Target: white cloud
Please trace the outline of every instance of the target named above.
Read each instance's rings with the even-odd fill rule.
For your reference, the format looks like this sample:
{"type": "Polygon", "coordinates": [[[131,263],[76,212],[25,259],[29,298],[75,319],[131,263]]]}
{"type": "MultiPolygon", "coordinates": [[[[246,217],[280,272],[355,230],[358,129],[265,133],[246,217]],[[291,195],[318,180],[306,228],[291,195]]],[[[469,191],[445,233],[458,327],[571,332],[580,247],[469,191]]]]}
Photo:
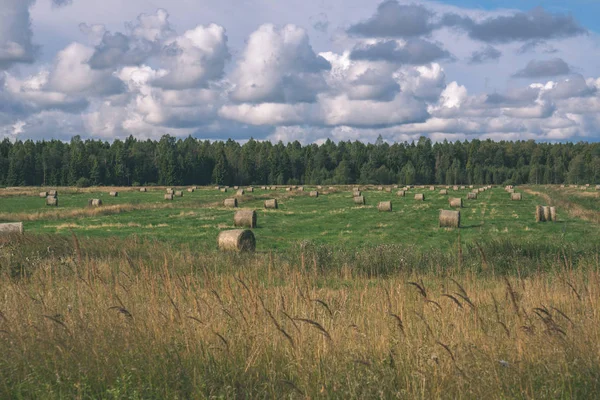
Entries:
{"type": "Polygon", "coordinates": [[[29,7],[33,4],[35,0],[2,0],[0,7],[0,70],[7,69],[16,63],[23,62],[32,62],[34,57],[35,47],[32,42],[32,33],[30,25],[30,18],[29,7]]]}
{"type": "Polygon", "coordinates": [[[278,28],[273,25],[266,24],[250,35],[247,46],[232,77],[235,87],[231,95],[233,101],[255,103],[264,102],[281,103],[314,102],[317,94],[325,88],[325,81],[322,75],[322,71],[328,71],[331,67],[329,62],[314,52],[309,42],[308,36],[305,30],[294,25],[287,25],[282,28],[278,28]]]}
{"type": "Polygon", "coordinates": [[[91,48],[78,43],[72,43],[66,48],[58,53],[53,67],[48,80],[48,87],[56,91],[60,91],[66,93],[83,93],[91,95],[108,95],[120,92],[122,89],[120,82],[112,75],[112,71],[108,70],[93,70],[88,63],[95,51],[91,48]]]}
{"type": "Polygon", "coordinates": [[[221,78],[224,71],[225,63],[230,57],[224,28],[215,24],[207,26],[198,26],[171,41],[166,42],[162,58],[162,67],[168,71],[165,75],[156,79],[154,85],[169,89],[187,89],[192,87],[205,86],[209,81],[221,78]]]}

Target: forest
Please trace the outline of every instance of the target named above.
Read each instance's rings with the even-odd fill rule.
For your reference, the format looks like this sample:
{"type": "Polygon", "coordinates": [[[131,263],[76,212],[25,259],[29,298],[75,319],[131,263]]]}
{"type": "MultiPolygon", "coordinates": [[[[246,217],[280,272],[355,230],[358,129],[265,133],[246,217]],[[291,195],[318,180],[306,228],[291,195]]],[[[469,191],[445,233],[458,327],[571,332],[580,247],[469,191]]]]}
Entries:
{"type": "Polygon", "coordinates": [[[388,144],[380,138],[374,143],[327,141],[321,144],[303,145],[296,141],[285,144],[251,139],[243,144],[233,140],[211,141],[189,137],[181,139],[166,135],[159,140],[139,140],[131,136],[125,140],[115,140],[111,142],[73,137],[69,143],[57,140],[43,141],[11,141],[5,138],[0,144],[0,186],[101,186],[176,185],[329,184],[562,184],[600,183],[600,143],[551,143],[530,141],[505,141],[479,140],[448,142],[433,142],[425,136],[414,142],[388,144]]]}

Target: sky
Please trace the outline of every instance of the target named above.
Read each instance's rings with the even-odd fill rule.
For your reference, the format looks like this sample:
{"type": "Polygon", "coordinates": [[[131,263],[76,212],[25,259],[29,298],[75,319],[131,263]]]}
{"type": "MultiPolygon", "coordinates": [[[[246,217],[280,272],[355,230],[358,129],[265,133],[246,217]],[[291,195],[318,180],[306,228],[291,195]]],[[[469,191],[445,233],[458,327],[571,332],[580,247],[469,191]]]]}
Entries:
{"type": "Polygon", "coordinates": [[[379,136],[388,142],[411,141],[425,135],[435,141],[475,140],[600,141],[600,18],[600,0],[487,0],[406,1],[341,0],[0,0],[0,137],[15,140],[69,140],[73,135],[111,141],[132,135],[140,139],[157,139],[166,134],[214,140],[264,140],[309,143],[346,140],[376,141],[379,136]]]}

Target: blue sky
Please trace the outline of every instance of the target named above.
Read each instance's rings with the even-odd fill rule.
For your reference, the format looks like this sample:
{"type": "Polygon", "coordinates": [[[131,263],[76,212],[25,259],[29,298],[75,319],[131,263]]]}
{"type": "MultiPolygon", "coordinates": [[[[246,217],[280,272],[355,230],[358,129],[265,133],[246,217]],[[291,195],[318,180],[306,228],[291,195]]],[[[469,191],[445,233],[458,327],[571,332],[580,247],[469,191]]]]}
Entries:
{"type": "Polygon", "coordinates": [[[167,0],[71,0],[0,0],[0,136],[12,139],[69,139],[73,134],[109,140],[133,135],[142,138],[157,138],[164,134],[245,141],[250,137],[268,140],[319,142],[329,139],[374,141],[380,134],[387,141],[413,140],[423,134],[435,140],[463,140],[477,137],[498,140],[534,139],[544,141],[600,141],[600,35],[600,2],[588,0],[562,1],[493,1],[313,0],[167,0]]]}

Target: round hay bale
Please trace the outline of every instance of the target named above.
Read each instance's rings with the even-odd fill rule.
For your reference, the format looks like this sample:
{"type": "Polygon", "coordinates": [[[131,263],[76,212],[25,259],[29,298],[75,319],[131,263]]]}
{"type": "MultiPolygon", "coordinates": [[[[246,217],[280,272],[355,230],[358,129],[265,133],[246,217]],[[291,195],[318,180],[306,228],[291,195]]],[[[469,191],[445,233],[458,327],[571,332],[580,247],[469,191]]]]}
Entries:
{"type": "Polygon", "coordinates": [[[256,242],[254,234],[251,230],[237,229],[233,230],[223,231],[219,233],[217,240],[218,248],[223,251],[254,252],[256,247],[256,242]]]}
{"type": "Polygon", "coordinates": [[[513,192],[514,194],[515,190],[511,188],[506,190],[507,192],[512,194],[513,192]]]}
{"type": "Polygon", "coordinates": [[[224,193],[225,193],[229,190],[226,188],[221,188],[220,191],[224,193]]]}
{"type": "Polygon", "coordinates": [[[164,200],[168,200],[172,201],[174,199],[174,195],[172,194],[165,194],[164,196],[164,200]]]}
{"type": "Polygon", "coordinates": [[[56,198],[58,197],[58,192],[55,190],[51,190],[49,191],[48,192],[48,196],[56,198]]]}
{"type": "Polygon", "coordinates": [[[353,191],[360,191],[360,188],[359,187],[355,187],[354,186],[353,191]]]}
{"type": "Polygon", "coordinates": [[[183,191],[177,191],[174,193],[175,197],[183,197],[183,191]]]}
{"type": "Polygon", "coordinates": [[[118,192],[114,191],[112,192],[111,192],[108,194],[112,197],[118,197],[118,192]]]}
{"type": "Polygon", "coordinates": [[[216,190],[220,190],[221,189],[220,186],[215,186],[214,189],[216,190]]]}
{"type": "Polygon", "coordinates": [[[380,202],[378,205],[378,210],[381,212],[391,212],[392,210],[392,202],[390,201],[383,201],[385,202],[380,202]]]}
{"type": "Polygon", "coordinates": [[[543,222],[545,221],[544,212],[544,207],[540,205],[537,205],[536,208],[535,212],[535,216],[536,222],[543,222]]]}
{"type": "Polygon", "coordinates": [[[2,235],[23,234],[24,230],[22,222],[19,222],[15,223],[4,223],[0,224],[0,235],[2,235]]]}
{"type": "Polygon", "coordinates": [[[0,223],[0,235],[2,235],[23,234],[24,232],[23,222],[14,222],[10,223],[0,223]]]}
{"type": "Polygon", "coordinates": [[[233,208],[237,208],[238,206],[238,202],[236,198],[230,198],[224,200],[224,206],[226,207],[233,208]]]}
{"type": "Polygon", "coordinates": [[[234,190],[238,190],[239,188],[239,186],[234,186],[233,188],[234,190]]]}
{"type": "Polygon", "coordinates": [[[460,186],[460,189],[463,190],[465,189],[465,186],[460,186]]]}
{"type": "Polygon", "coordinates": [[[239,196],[243,196],[245,193],[244,189],[239,189],[238,191],[237,189],[236,195],[239,196]]]}
{"type": "Polygon", "coordinates": [[[301,186],[297,188],[297,191],[303,192],[304,191],[304,187],[302,186],[301,186]]]}
{"type": "Polygon", "coordinates": [[[556,222],[557,220],[556,207],[552,206],[550,208],[549,206],[550,212],[550,218],[552,222],[556,222]]]}
{"type": "Polygon", "coordinates": [[[320,185],[319,184],[316,188],[319,190],[322,190],[322,186],[320,185]]]}
{"type": "Polygon", "coordinates": [[[431,191],[435,191],[435,186],[430,186],[429,189],[431,191]]]}
{"type": "Polygon", "coordinates": [[[261,190],[267,190],[267,187],[265,186],[261,186],[261,190]]]}
{"type": "Polygon", "coordinates": [[[138,191],[143,192],[147,192],[147,188],[140,188],[140,190],[138,191]]]}
{"type": "Polygon", "coordinates": [[[264,208],[269,209],[278,209],[278,203],[276,199],[269,199],[271,200],[266,200],[264,203],[264,208]]]}
{"type": "Polygon", "coordinates": [[[481,194],[481,192],[485,192],[486,189],[484,188],[479,188],[478,190],[481,194]]]}
{"type": "Polygon", "coordinates": [[[291,189],[293,188],[290,187],[286,188],[287,193],[288,192],[291,192],[293,190],[291,189]]]}
{"type": "Polygon", "coordinates": [[[392,189],[391,187],[386,187],[385,190],[386,192],[391,193],[392,189]]]}
{"type": "Polygon", "coordinates": [[[477,198],[477,193],[468,193],[467,195],[467,199],[472,200],[476,200],[477,198]]]}
{"type": "Polygon", "coordinates": [[[550,211],[550,207],[548,206],[543,206],[543,211],[544,221],[552,221],[550,211]]]}
{"type": "Polygon", "coordinates": [[[469,185],[469,188],[472,189],[474,188],[474,185],[469,185]]]}
{"type": "Polygon", "coordinates": [[[172,195],[174,194],[174,190],[172,189],[167,189],[166,192],[166,194],[172,195]]]}
{"type": "Polygon", "coordinates": [[[562,185],[561,183],[560,188],[565,188],[566,187],[563,183],[562,185]]]}
{"type": "Polygon", "coordinates": [[[357,190],[353,191],[353,197],[357,197],[362,195],[360,194],[362,194],[360,190],[357,190]]]}
{"type": "Polygon", "coordinates": [[[187,191],[191,193],[195,192],[195,189],[193,188],[188,188],[187,191]]]}
{"type": "Polygon", "coordinates": [[[247,192],[252,193],[254,192],[254,188],[252,187],[248,187],[246,190],[247,192]]]}
{"type": "Polygon", "coordinates": [[[462,198],[451,198],[450,197],[449,202],[450,207],[458,208],[462,208],[463,206],[462,198]]]}
{"type": "Polygon", "coordinates": [[[442,195],[446,195],[448,194],[448,190],[444,189],[443,189],[438,192],[442,195]]]}
{"type": "Polygon", "coordinates": [[[253,210],[239,210],[234,215],[234,225],[237,227],[241,227],[256,228],[257,224],[257,213],[253,210]]]}
{"type": "Polygon", "coordinates": [[[511,196],[511,200],[515,201],[519,201],[522,200],[522,194],[520,193],[512,193],[511,196]]]}
{"type": "Polygon", "coordinates": [[[58,198],[50,195],[47,197],[46,198],[46,205],[49,206],[53,206],[57,207],[58,205],[58,198]]]}
{"type": "Polygon", "coordinates": [[[88,204],[89,206],[94,207],[98,207],[102,206],[103,203],[101,199],[89,199],[88,204]]]}
{"type": "Polygon", "coordinates": [[[353,199],[354,203],[360,205],[364,205],[365,203],[365,197],[361,195],[362,196],[355,196],[353,199]]]}
{"type": "Polygon", "coordinates": [[[319,192],[317,191],[311,191],[309,194],[310,197],[315,197],[315,198],[319,197],[319,192]]]}
{"type": "Polygon", "coordinates": [[[48,196],[48,192],[40,192],[39,195],[40,198],[46,198],[48,196]]]}
{"type": "Polygon", "coordinates": [[[406,195],[406,191],[402,190],[400,190],[395,194],[400,197],[405,197],[406,195]]]}
{"type": "Polygon", "coordinates": [[[441,210],[439,216],[439,227],[444,228],[442,227],[451,228],[460,228],[460,211],[441,210]]]}
{"type": "Polygon", "coordinates": [[[453,186],[453,190],[456,191],[460,190],[459,189],[458,186],[453,186]]]}
{"type": "Polygon", "coordinates": [[[424,201],[425,199],[425,198],[424,194],[420,193],[419,194],[415,194],[414,199],[418,201],[424,201]]]}
{"type": "Polygon", "coordinates": [[[379,191],[383,191],[383,187],[382,186],[378,186],[377,190],[379,191]]]}

